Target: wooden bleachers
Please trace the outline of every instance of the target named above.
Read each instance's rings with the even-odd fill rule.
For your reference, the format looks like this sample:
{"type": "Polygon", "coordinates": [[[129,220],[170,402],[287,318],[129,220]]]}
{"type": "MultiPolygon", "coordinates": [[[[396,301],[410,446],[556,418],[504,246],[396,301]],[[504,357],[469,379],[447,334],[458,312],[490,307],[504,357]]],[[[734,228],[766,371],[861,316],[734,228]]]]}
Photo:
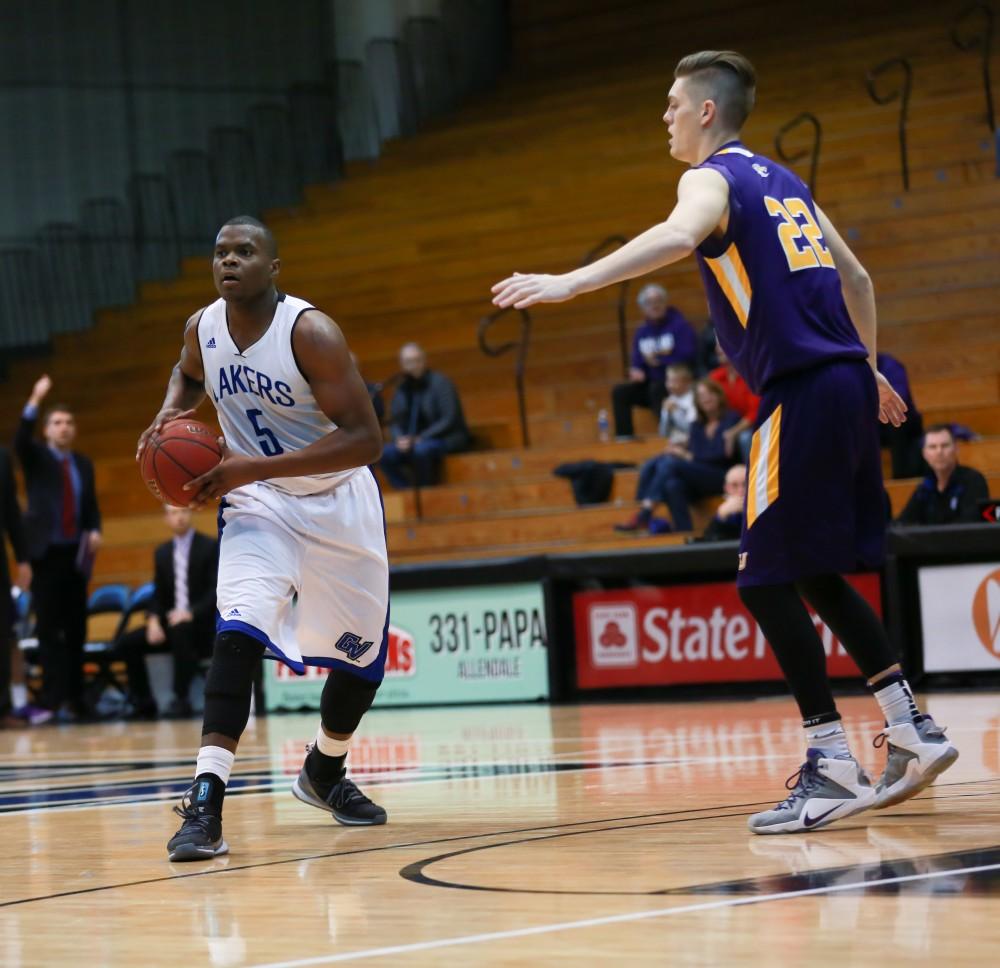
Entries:
{"type": "MultiPolygon", "coordinates": [[[[793,8],[789,3],[755,3],[752,15],[733,0],[708,0],[687,17],[662,3],[515,2],[514,74],[501,89],[436,128],[394,145],[375,166],[356,166],[344,183],[310,188],[304,206],[268,215],[282,246],[282,286],[319,304],[342,324],[369,380],[392,375],[399,344],[416,337],[428,348],[432,364],[455,378],[477,439],[493,447],[448,459],[442,485],[422,492],[423,520],[416,520],[412,494],[386,494],[391,554],[397,562],[676,542],[615,535],[610,525],[628,515],[636,471],[618,473],[610,506],[576,511],[568,484],[550,475],[557,463],[589,457],[639,462],[659,450],[659,441],[599,444],[595,417],[621,373],[613,292],[595,293],[570,303],[537,308],[526,379],[532,449],[521,449],[511,358],[487,359],[476,349],[476,322],[490,310],[489,285],[513,270],[557,271],[571,267],[599,240],[614,233],[636,234],[669,209],[681,168],[669,159],[661,115],[675,57],[712,42],[724,17],[726,38],[751,37],[743,46],[760,71],[758,106],[745,133],[748,144],[769,155],[777,127],[804,109],[818,114],[824,127],[817,197],[874,276],[880,313],[880,346],[905,361],[925,422],[959,421],[984,437],[962,447],[963,460],[982,469],[1000,494],[1000,196],[976,61],[948,46],[946,17],[937,6],[920,1],[889,12],[850,2],[839,22],[797,6],[780,37],[753,27],[793,8]],[[911,58],[915,73],[909,132],[911,192],[900,189],[895,106],[877,107],[863,90],[864,71],[897,52],[911,58]]],[[[206,260],[187,260],[177,281],[144,284],[134,307],[102,312],[94,330],[60,338],[50,361],[16,364],[0,394],[6,413],[16,414],[37,373],[47,369],[57,382],[54,394],[78,409],[82,447],[97,459],[98,485],[108,524],[97,577],[138,579],[148,573],[150,548],[162,534],[155,508],[131,461],[136,437],[158,406],[186,316],[214,297],[206,260]]],[[[704,295],[691,260],[656,274],[671,289],[671,299],[699,326],[704,320],[704,295]]],[[[897,511],[915,482],[891,482],[888,488],[897,511]]],[[[515,318],[497,324],[496,342],[516,334],[515,318]]],[[[198,526],[212,530],[212,515],[201,515],[198,526]]]]}

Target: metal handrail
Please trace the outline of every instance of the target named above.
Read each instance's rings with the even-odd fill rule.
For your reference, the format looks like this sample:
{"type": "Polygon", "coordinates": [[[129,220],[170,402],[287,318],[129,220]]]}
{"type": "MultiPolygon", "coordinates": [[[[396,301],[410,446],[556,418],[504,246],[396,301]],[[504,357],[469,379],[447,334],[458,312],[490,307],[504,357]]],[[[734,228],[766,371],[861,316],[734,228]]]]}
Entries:
{"type": "Polygon", "coordinates": [[[977,50],[982,50],[982,72],[987,111],[987,123],[991,132],[997,131],[996,125],[990,75],[990,62],[994,23],[994,11],[989,4],[979,0],[970,4],[954,18],[950,33],[954,45],[960,50],[966,52],[977,50]],[[964,38],[961,33],[962,25],[978,12],[984,16],[985,24],[984,31],[964,38]]]}
{"type": "Polygon", "coordinates": [[[811,195],[816,198],[816,191],[817,171],[822,139],[822,125],[816,116],[810,112],[802,112],[782,126],[775,135],[774,143],[776,152],[780,159],[787,164],[793,164],[805,157],[809,152],[805,149],[791,155],[786,152],[784,146],[784,136],[802,124],[807,123],[812,124],[814,131],[814,136],[811,153],[808,183],[811,195]]]}
{"type": "Polygon", "coordinates": [[[497,357],[516,349],[515,366],[515,379],[518,402],[522,442],[524,448],[530,448],[530,441],[526,408],[526,395],[524,378],[527,355],[530,342],[532,321],[530,313],[526,309],[516,310],[508,306],[480,319],[478,326],[477,336],[480,349],[486,356],[497,357]],[[489,328],[507,313],[512,311],[520,312],[521,319],[521,332],[520,339],[510,341],[498,346],[492,346],[487,342],[486,335],[489,328]]]}
{"type": "MultiPolygon", "coordinates": [[[[618,300],[617,307],[620,348],[623,372],[623,377],[627,378],[628,374],[629,356],[627,334],[627,303],[630,280],[625,280],[618,286],[618,300]]],[[[617,234],[606,237],[586,254],[581,262],[581,266],[588,265],[611,249],[621,247],[629,241],[624,235],[617,234]]]]}
{"type": "Polygon", "coordinates": [[[898,126],[898,131],[902,177],[904,191],[909,191],[909,175],[906,130],[910,95],[912,88],[912,67],[909,61],[901,56],[886,60],[870,70],[866,77],[866,84],[869,94],[877,104],[886,105],[899,98],[901,103],[898,126]],[[897,67],[902,68],[904,79],[902,87],[881,96],[876,87],[876,80],[886,72],[897,67]]]}

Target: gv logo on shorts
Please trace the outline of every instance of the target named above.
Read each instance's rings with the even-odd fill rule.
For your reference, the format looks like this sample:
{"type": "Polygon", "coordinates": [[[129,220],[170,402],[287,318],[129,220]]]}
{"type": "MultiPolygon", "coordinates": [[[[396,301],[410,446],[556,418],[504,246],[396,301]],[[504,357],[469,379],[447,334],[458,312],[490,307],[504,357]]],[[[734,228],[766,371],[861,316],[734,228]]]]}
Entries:
{"type": "Polygon", "coordinates": [[[369,648],[373,645],[373,641],[362,641],[361,637],[353,633],[345,632],[336,643],[335,648],[340,651],[344,652],[350,660],[356,661],[367,652],[369,648]]]}

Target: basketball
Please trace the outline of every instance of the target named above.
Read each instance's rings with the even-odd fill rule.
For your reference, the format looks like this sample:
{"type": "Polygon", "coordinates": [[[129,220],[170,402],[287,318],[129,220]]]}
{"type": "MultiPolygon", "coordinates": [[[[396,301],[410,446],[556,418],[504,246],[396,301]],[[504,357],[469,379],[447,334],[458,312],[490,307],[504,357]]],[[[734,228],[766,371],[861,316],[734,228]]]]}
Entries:
{"type": "Polygon", "coordinates": [[[144,482],[155,497],[162,502],[186,508],[194,497],[194,492],[182,490],[185,484],[205,473],[218,464],[222,456],[215,431],[204,423],[190,419],[176,419],[165,424],[160,432],[151,436],[142,457],[141,472],[144,482]]]}

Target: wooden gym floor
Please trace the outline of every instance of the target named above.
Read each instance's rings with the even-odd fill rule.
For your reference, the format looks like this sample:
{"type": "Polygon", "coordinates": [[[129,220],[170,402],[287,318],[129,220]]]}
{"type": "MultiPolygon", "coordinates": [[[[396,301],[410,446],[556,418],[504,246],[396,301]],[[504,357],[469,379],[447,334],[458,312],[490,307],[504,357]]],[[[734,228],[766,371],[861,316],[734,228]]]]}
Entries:
{"type": "MultiPolygon", "coordinates": [[[[168,808],[189,781],[198,723],[118,724],[0,733],[0,963],[4,966],[309,966],[361,960],[374,965],[769,965],[972,965],[994,964],[1000,938],[1000,694],[933,694],[925,703],[961,750],[961,758],[935,787],[889,812],[871,812],[809,835],[754,837],[745,829],[746,814],[777,801],[803,750],[791,701],[376,710],[365,720],[352,753],[354,775],[391,813],[387,827],[349,830],[294,800],[288,790],[316,724],[312,715],[280,716],[250,724],[225,812],[230,855],[204,864],[171,865],[163,848],[178,822],[168,808]]],[[[880,724],[872,701],[853,697],[841,703],[854,748],[873,770],[884,756],[869,745],[880,724]]]]}

